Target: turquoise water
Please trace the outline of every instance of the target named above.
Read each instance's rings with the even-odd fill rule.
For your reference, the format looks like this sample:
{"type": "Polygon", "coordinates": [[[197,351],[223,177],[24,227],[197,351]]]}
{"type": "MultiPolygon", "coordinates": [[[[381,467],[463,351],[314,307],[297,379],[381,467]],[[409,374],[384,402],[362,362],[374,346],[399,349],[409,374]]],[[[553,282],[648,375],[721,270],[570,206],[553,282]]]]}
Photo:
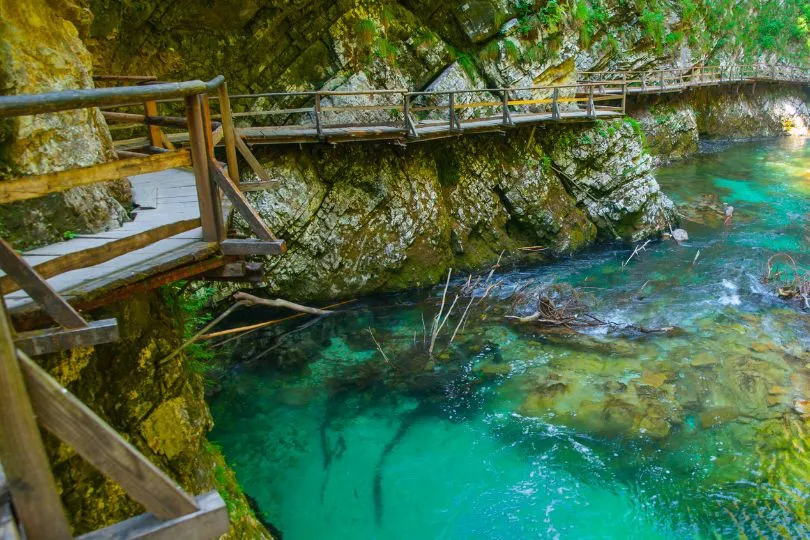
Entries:
{"type": "MultiPolygon", "coordinates": [[[[264,519],[282,531],[285,539],[514,538],[621,538],[810,537],[807,502],[810,485],[808,419],[803,413],[810,397],[809,321],[799,302],[781,300],[761,279],[767,258],[781,250],[806,263],[810,230],[810,143],[800,138],[772,142],[747,143],[707,154],[656,173],[662,187],[682,208],[690,240],[682,245],[659,240],[623,267],[634,246],[609,244],[575,256],[529,267],[502,267],[485,284],[461,292],[468,276],[456,275],[449,288],[447,304],[459,293],[459,301],[436,341],[433,357],[427,352],[431,322],[441,303],[442,288],[358,300],[338,315],[313,321],[301,319],[253,333],[220,349],[240,361],[210,402],[216,425],[213,435],[264,519]],[[613,324],[570,329],[509,321],[505,315],[530,315],[542,294],[568,302],[564,289],[557,298],[547,286],[554,283],[574,286],[584,312],[613,324]],[[736,207],[731,223],[723,224],[723,202],[736,207]],[[469,303],[469,317],[450,344],[450,338],[469,303]]],[[[272,318],[273,313],[250,312],[255,321],[272,318]]]]}

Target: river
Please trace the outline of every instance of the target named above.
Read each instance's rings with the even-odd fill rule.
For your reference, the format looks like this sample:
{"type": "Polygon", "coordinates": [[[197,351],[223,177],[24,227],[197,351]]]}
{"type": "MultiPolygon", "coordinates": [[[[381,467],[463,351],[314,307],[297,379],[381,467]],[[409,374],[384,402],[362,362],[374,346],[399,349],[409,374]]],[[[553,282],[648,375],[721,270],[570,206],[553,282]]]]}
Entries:
{"type": "Polygon", "coordinates": [[[810,402],[810,335],[807,315],[800,302],[778,298],[775,283],[762,283],[767,259],[778,252],[788,253],[800,263],[810,261],[810,140],[790,138],[710,148],[688,161],[657,170],[660,187],[683,207],[689,239],[680,245],[671,240],[652,241],[627,263],[634,245],[606,244],[576,255],[531,266],[503,267],[466,289],[467,275],[453,276],[443,311],[459,296],[452,313],[436,339],[433,358],[428,353],[432,319],[440,308],[444,287],[362,299],[346,306],[345,312],[307,324],[301,319],[251,334],[227,351],[240,361],[210,402],[216,426],[212,435],[266,519],[283,531],[285,540],[439,538],[595,538],[810,537],[807,501],[810,493],[810,402]],[[551,328],[505,319],[506,314],[525,316],[535,312],[539,297],[547,297],[570,318],[565,325],[551,328]],[[723,202],[735,207],[731,222],[723,222],[723,202]],[[469,304],[465,325],[457,322],[469,304]]]}

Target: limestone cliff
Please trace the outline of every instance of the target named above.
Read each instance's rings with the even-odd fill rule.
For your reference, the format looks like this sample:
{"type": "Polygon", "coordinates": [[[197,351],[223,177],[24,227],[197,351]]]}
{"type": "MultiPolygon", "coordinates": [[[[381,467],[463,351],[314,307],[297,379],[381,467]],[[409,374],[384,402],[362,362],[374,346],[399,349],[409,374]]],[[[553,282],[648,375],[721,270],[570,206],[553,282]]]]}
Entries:
{"type": "Polygon", "coordinates": [[[728,89],[699,89],[677,94],[631,98],[628,113],[638,120],[645,134],[647,148],[657,164],[685,158],[697,152],[699,139],[716,140],[739,140],[752,138],[790,135],[807,136],[810,132],[810,93],[802,87],[764,84],[753,87],[747,86],[728,89]]]}
{"type": "MultiPolygon", "coordinates": [[[[86,25],[92,17],[89,11],[65,0],[0,0],[0,96],[92,87],[90,55],[80,39],[75,24],[86,25]]],[[[113,158],[112,141],[99,111],[93,108],[68,112],[16,117],[0,121],[0,180],[90,165],[113,158]]],[[[59,240],[65,232],[90,232],[119,226],[129,218],[123,205],[128,205],[130,197],[128,181],[84,187],[26,202],[0,206],[0,235],[20,248],[59,240]]]]}
{"type": "MultiPolygon", "coordinates": [[[[66,387],[190,493],[197,494],[216,488],[227,502],[231,521],[230,538],[270,538],[257,521],[218,449],[206,441],[206,434],[214,426],[204,399],[203,380],[194,370],[194,359],[182,353],[166,363],[161,361],[182,342],[184,317],[180,297],[169,288],[133,298],[93,314],[99,317],[116,317],[122,338],[114,344],[83,348],[39,358],[39,362],[66,387]]],[[[62,499],[75,533],[79,534],[110,525],[143,512],[141,507],[127,497],[121,488],[84,461],[71,448],[48,436],[48,449],[62,499]]]]}
{"type": "MultiPolygon", "coordinates": [[[[268,150],[260,155],[271,177],[280,181],[277,189],[250,193],[250,198],[270,227],[288,242],[288,253],[266,260],[269,292],[302,299],[331,297],[431,284],[442,278],[448,267],[470,269],[490,264],[503,251],[514,254],[520,246],[545,246],[550,253],[572,252],[599,238],[632,240],[646,237],[674,222],[673,207],[652,176],[650,156],[643,152],[641,137],[633,122],[616,121],[589,126],[524,129],[505,135],[482,135],[411,145],[401,150],[390,145],[345,145],[334,149],[268,150]]],[[[246,173],[244,180],[256,179],[246,173]]]]}

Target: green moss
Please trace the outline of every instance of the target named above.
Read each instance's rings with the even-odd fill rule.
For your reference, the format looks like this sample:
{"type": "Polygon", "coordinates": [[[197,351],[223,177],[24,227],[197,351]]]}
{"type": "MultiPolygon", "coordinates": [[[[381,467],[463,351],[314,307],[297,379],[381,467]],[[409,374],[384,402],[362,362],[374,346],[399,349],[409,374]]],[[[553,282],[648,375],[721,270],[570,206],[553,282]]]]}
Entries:
{"type": "Polygon", "coordinates": [[[231,528],[225,538],[234,540],[247,539],[270,539],[268,532],[260,523],[264,523],[264,516],[257,516],[250,504],[237,480],[235,473],[227,464],[223,455],[221,448],[210,442],[205,445],[205,450],[213,463],[213,473],[214,485],[226,504],[231,528]]]}
{"type": "Polygon", "coordinates": [[[357,43],[362,46],[369,48],[374,44],[374,42],[378,35],[378,31],[376,22],[370,19],[362,19],[357,22],[355,26],[355,32],[357,43]]]}

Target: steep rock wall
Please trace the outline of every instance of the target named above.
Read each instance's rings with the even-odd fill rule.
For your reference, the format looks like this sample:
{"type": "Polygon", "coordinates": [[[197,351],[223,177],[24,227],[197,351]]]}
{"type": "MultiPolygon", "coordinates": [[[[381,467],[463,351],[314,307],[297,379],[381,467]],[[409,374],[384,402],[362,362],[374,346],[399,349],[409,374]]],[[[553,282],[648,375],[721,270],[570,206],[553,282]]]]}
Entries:
{"type": "MultiPolygon", "coordinates": [[[[72,392],[140,450],[149,459],[181,485],[188,493],[199,494],[216,488],[228,504],[231,526],[230,538],[269,538],[267,531],[258,523],[219,451],[207,442],[206,434],[214,426],[204,399],[203,379],[193,371],[193,360],[182,353],[168,362],[160,362],[183,341],[183,315],[178,294],[167,289],[138,296],[93,314],[99,318],[116,317],[122,338],[113,344],[82,348],[38,358],[38,362],[72,392]]],[[[79,534],[104,527],[144,512],[143,508],[128,498],[122,488],[85,462],[68,446],[49,436],[46,440],[58,487],[75,533],[79,534]]]]}
{"type": "MultiPolygon", "coordinates": [[[[10,95],[92,87],[90,55],[79,38],[79,32],[74,24],[86,25],[93,16],[88,11],[67,0],[0,0],[0,95],[10,95]]],[[[96,164],[113,158],[112,142],[100,112],[94,108],[67,112],[10,118],[0,121],[0,180],[96,164]]],[[[130,191],[128,182],[124,181],[79,188],[29,201],[0,206],[0,235],[18,248],[29,247],[60,239],[65,232],[92,232],[118,226],[129,217],[123,205],[129,205],[130,191]]]]}
{"type": "MultiPolygon", "coordinates": [[[[651,172],[652,162],[642,147],[641,137],[633,123],[619,120],[612,122],[520,130],[506,135],[478,135],[411,145],[403,149],[388,145],[343,145],[333,149],[322,148],[267,150],[260,156],[271,177],[279,181],[279,187],[250,193],[251,201],[272,229],[289,243],[287,254],[266,259],[268,291],[301,299],[323,298],[431,284],[439,281],[449,268],[474,269],[493,263],[502,251],[515,254],[518,247],[543,245],[552,253],[572,252],[601,238],[635,240],[652,235],[675,221],[671,202],[661,191],[651,172]]],[[[257,180],[248,168],[242,181],[257,180]]]]}
{"type": "Polygon", "coordinates": [[[645,135],[647,148],[656,163],[665,163],[687,157],[697,152],[699,139],[716,140],[741,140],[759,137],[769,137],[795,135],[806,136],[810,133],[810,91],[805,87],[771,84],[760,84],[756,86],[748,86],[697,89],[678,94],[631,98],[628,113],[638,120],[645,135]]]}

